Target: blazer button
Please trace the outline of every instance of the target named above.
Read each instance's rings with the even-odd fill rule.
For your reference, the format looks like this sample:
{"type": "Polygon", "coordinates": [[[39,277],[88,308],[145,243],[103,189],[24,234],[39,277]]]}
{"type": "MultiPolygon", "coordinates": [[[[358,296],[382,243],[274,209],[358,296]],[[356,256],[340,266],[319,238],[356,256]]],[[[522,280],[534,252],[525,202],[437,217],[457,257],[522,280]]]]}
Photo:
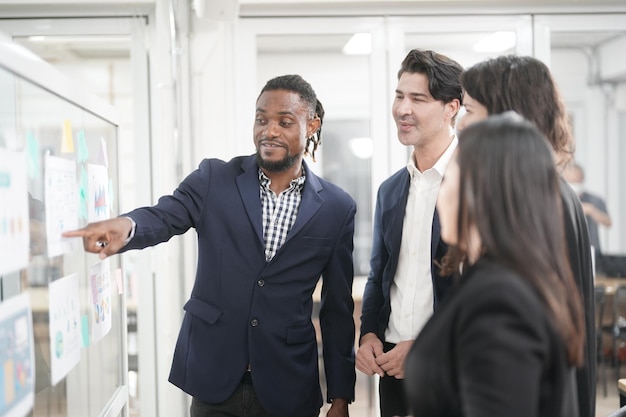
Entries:
{"type": "Polygon", "coordinates": [[[258,326],[259,322],[257,319],[252,319],[250,322],[251,326],[254,327],[258,326]]]}
{"type": "Polygon", "coordinates": [[[265,285],[265,281],[263,279],[259,279],[257,282],[257,283],[259,287],[263,287],[265,285]]]}

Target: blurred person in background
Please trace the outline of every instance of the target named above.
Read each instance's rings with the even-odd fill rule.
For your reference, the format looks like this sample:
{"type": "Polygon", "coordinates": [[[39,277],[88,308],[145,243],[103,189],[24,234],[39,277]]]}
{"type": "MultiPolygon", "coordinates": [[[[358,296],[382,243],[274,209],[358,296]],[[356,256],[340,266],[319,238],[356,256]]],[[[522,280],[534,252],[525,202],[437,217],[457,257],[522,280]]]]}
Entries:
{"type": "Polygon", "coordinates": [[[597,256],[602,254],[599,235],[599,224],[609,229],[613,223],[610,216],[604,199],[597,195],[588,191],[585,187],[585,174],[582,166],[576,163],[569,163],[564,170],[564,177],[580,198],[587,222],[589,230],[590,242],[593,247],[597,256]]]}

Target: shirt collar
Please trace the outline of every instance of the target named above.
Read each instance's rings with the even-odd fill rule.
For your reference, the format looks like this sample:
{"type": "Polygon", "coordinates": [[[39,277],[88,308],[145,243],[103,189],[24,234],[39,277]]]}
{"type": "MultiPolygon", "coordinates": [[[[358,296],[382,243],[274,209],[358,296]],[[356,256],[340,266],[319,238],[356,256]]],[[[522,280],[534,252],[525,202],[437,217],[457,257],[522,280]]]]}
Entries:
{"type": "MultiPolygon", "coordinates": [[[[434,165],[431,169],[433,169],[438,172],[442,177],[448,164],[451,159],[458,144],[458,137],[454,134],[451,142],[447,148],[434,165]]],[[[420,172],[416,167],[412,151],[407,165],[407,169],[412,178],[413,177],[420,172]]]]}
{"type": "MultiPolygon", "coordinates": [[[[303,167],[302,171],[302,175],[295,179],[291,180],[289,189],[296,187],[301,187],[305,184],[306,175],[303,167]]],[[[260,184],[263,187],[269,189],[270,184],[271,180],[259,167],[258,172],[258,176],[260,184]]]]}

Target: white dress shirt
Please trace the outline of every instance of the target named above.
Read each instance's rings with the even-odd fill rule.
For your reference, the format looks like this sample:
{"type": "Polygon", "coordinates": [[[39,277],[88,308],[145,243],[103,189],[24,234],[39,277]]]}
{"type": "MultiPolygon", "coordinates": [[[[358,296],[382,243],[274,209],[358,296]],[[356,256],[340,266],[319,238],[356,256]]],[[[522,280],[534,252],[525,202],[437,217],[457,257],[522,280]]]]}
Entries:
{"type": "Polygon", "coordinates": [[[387,342],[394,343],[415,338],[433,312],[433,289],[431,267],[433,256],[431,248],[432,225],[437,197],[445,169],[453,154],[458,142],[456,135],[448,147],[431,169],[421,172],[416,168],[412,153],[407,166],[411,178],[403,226],[401,243],[397,268],[390,291],[391,313],[385,336],[387,342]]]}

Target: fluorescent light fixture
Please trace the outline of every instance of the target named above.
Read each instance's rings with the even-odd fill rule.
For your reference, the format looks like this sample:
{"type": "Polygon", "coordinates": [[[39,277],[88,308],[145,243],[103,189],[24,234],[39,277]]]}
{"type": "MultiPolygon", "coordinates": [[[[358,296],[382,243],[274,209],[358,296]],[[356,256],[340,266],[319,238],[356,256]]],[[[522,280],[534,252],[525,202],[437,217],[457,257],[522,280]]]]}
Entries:
{"type": "Polygon", "coordinates": [[[343,53],[349,55],[367,55],[371,53],[371,33],[355,33],[350,39],[343,47],[343,53]]]}
{"type": "Polygon", "coordinates": [[[512,48],[516,45],[516,33],[513,31],[497,31],[482,39],[474,45],[474,50],[477,52],[502,52],[512,48]]]}
{"type": "Polygon", "coordinates": [[[348,143],[351,151],[357,158],[362,159],[368,159],[372,157],[373,151],[373,142],[371,138],[367,137],[358,137],[350,139],[348,143]]]}

